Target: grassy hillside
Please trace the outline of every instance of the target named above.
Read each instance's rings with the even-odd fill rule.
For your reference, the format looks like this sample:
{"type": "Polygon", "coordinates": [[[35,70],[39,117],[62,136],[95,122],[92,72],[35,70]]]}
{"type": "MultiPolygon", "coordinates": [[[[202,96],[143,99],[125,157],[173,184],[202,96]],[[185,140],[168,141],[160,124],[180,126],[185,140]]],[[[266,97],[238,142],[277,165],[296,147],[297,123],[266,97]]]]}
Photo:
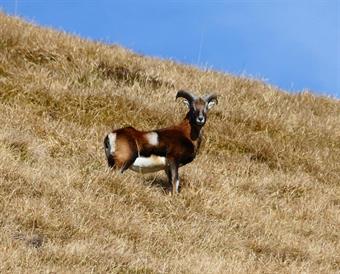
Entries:
{"type": "Polygon", "coordinates": [[[286,93],[259,81],[237,77],[138,55],[120,47],[91,42],[59,32],[41,28],[0,13],[0,272],[5,273],[31,273],[44,272],[67,273],[103,272],[142,273],[334,273],[340,271],[340,101],[318,97],[306,92],[294,95],[286,93]],[[187,89],[200,94],[215,90],[219,97],[219,105],[212,110],[205,128],[205,139],[199,155],[192,163],[179,170],[183,185],[180,195],[172,197],[167,193],[166,176],[161,172],[149,175],[143,175],[129,171],[121,175],[107,169],[102,143],[104,136],[110,129],[130,125],[146,130],[170,125],[181,120],[187,109],[174,99],[177,89],[187,89]]]}

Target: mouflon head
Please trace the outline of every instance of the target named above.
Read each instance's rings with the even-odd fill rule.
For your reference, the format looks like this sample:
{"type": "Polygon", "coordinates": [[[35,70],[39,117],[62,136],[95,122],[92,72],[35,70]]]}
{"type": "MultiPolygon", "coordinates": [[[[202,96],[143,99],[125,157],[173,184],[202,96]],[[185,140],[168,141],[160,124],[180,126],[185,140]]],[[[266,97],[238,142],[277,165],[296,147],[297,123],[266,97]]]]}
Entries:
{"type": "Polygon", "coordinates": [[[184,99],[183,101],[187,106],[189,109],[188,115],[190,122],[191,123],[200,127],[204,125],[206,121],[208,112],[212,107],[218,103],[217,96],[214,94],[210,94],[206,96],[202,97],[198,97],[194,95],[189,92],[182,90],[181,90],[177,92],[176,99],[180,97],[184,99]]]}

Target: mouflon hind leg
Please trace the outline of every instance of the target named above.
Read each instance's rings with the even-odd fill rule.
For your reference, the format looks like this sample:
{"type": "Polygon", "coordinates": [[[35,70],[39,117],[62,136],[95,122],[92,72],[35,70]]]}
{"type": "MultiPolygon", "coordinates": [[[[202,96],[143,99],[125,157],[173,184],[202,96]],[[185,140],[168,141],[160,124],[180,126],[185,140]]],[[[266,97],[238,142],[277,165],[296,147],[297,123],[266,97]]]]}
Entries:
{"type": "Polygon", "coordinates": [[[137,156],[135,153],[132,157],[123,163],[120,169],[121,174],[122,173],[128,169],[129,169],[132,164],[133,164],[137,157],[137,156]]]}

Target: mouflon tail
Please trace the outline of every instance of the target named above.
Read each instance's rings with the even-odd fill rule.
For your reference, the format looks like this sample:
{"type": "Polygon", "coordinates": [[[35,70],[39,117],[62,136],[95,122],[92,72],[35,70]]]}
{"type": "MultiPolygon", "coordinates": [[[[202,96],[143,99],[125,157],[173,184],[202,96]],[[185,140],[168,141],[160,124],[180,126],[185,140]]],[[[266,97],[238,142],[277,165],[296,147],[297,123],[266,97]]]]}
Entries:
{"type": "Polygon", "coordinates": [[[108,164],[108,166],[112,168],[113,166],[114,168],[115,163],[114,156],[111,152],[111,146],[110,142],[109,135],[107,135],[104,140],[104,147],[107,160],[108,164]]]}

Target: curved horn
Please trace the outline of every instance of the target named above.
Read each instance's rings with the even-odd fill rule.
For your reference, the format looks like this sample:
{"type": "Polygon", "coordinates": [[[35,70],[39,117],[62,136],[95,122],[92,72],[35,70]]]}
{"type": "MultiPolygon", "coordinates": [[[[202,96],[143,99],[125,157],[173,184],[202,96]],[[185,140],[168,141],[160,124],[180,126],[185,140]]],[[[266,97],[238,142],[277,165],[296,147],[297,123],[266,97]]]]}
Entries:
{"type": "Polygon", "coordinates": [[[190,105],[196,98],[196,97],[188,92],[183,90],[181,90],[177,92],[176,99],[180,97],[181,97],[187,100],[189,103],[190,105]]]}
{"type": "Polygon", "coordinates": [[[218,103],[217,96],[216,94],[211,94],[206,96],[205,95],[204,99],[207,103],[212,102],[210,101],[214,100],[216,104],[218,103]]]}
{"type": "Polygon", "coordinates": [[[212,94],[205,96],[204,99],[207,105],[207,109],[210,110],[213,106],[218,104],[217,95],[213,94],[212,94]]]}

